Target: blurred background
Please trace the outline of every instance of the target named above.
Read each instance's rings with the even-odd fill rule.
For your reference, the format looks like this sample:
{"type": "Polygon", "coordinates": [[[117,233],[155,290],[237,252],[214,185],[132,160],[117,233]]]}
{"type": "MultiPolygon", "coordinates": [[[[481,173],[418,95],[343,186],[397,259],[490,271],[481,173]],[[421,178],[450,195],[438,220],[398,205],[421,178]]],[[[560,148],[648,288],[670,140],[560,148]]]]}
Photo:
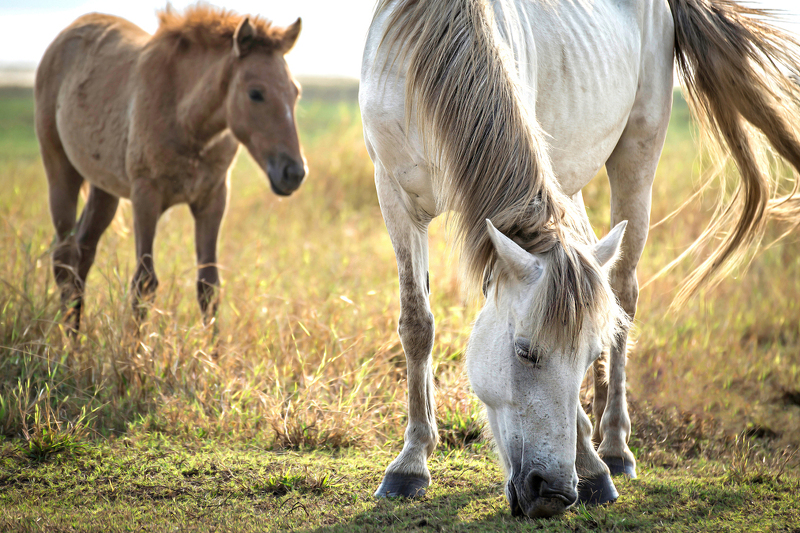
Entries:
{"type": "MultiPolygon", "coordinates": [[[[325,0],[234,0],[229,2],[211,3],[244,14],[258,14],[281,25],[288,25],[301,16],[303,20],[303,36],[288,58],[296,76],[328,76],[358,78],[363,47],[375,0],[348,0],[344,2],[325,0]]],[[[103,0],[36,0],[32,1],[6,0],[0,4],[0,66],[14,67],[18,70],[32,70],[38,62],[47,46],[61,30],[79,16],[91,12],[109,13],[128,19],[152,34],[157,28],[156,11],[165,8],[165,1],[146,0],[134,2],[111,2],[103,0]]],[[[169,3],[174,9],[181,10],[195,1],[178,0],[169,3]]]]}
{"type": "MultiPolygon", "coordinates": [[[[211,3],[245,14],[259,14],[282,25],[291,24],[298,16],[303,18],[304,29],[303,36],[289,57],[296,76],[330,76],[358,78],[363,45],[375,0],[232,0],[211,3]]],[[[0,67],[14,67],[18,70],[33,70],[47,46],[63,28],[80,15],[91,12],[109,13],[128,19],[151,33],[158,27],[154,11],[165,8],[165,1],[145,0],[133,2],[110,2],[106,0],[4,0],[0,5],[0,67]]],[[[753,5],[782,10],[787,14],[786,27],[798,32],[800,6],[796,0],[764,0],[748,2],[753,5]]],[[[194,2],[185,0],[177,0],[169,3],[176,9],[180,10],[194,2]]]]}

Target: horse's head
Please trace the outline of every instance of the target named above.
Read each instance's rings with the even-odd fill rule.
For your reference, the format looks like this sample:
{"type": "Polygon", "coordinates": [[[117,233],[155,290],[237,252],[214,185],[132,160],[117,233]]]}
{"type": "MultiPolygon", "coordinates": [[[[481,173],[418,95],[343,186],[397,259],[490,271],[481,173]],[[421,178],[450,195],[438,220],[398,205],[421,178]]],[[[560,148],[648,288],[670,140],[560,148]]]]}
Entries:
{"type": "Polygon", "coordinates": [[[575,503],[577,498],[576,448],[580,385],[587,370],[611,340],[621,319],[618,306],[608,283],[607,270],[618,252],[625,225],[621,224],[597,244],[573,252],[571,257],[565,252],[532,255],[488,223],[490,236],[497,254],[497,260],[487,292],[486,302],[475,324],[467,349],[467,368],[472,388],[486,406],[488,419],[506,474],[506,494],[513,513],[536,517],[559,514],[575,503]],[[579,320],[571,329],[565,317],[579,320]],[[577,311],[570,301],[584,308],[577,311]],[[565,290],[564,285],[572,286],[573,290],[565,290]]]}
{"type": "Polygon", "coordinates": [[[253,158],[268,175],[272,189],[276,194],[287,196],[296,190],[303,182],[306,172],[306,165],[298,136],[295,118],[295,108],[299,93],[299,87],[290,73],[284,56],[295,44],[301,29],[301,19],[286,28],[272,28],[268,39],[264,39],[250,22],[248,18],[244,18],[237,28],[232,42],[233,66],[226,103],[227,122],[235,137],[246,146],[253,158]]]}

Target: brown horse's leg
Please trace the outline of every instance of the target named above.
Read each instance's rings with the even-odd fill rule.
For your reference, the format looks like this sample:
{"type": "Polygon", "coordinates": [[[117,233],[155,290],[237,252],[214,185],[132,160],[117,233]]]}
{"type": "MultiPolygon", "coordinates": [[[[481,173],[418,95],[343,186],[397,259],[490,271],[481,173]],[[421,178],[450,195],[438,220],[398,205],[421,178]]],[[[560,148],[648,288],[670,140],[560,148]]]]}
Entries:
{"type": "Polygon", "coordinates": [[[158,285],[158,280],[155,273],[153,257],[153,245],[158,220],[163,212],[163,200],[160,191],[147,179],[141,179],[133,184],[131,198],[133,210],[135,240],[136,244],[137,266],[132,282],[132,305],[135,317],[139,322],[146,316],[147,308],[143,302],[152,296],[158,285]]]}
{"type": "Polygon", "coordinates": [[[594,393],[592,401],[592,413],[596,422],[592,438],[594,446],[599,446],[602,440],[602,435],[600,432],[600,424],[599,422],[602,418],[607,403],[608,387],[606,368],[608,364],[608,349],[603,354],[603,356],[594,362],[592,367],[593,377],[594,393]]]}
{"type": "Polygon", "coordinates": [[[43,161],[48,179],[50,212],[56,233],[56,242],[52,253],[54,276],[61,293],[62,304],[65,308],[65,321],[73,332],[77,331],[80,321],[80,295],[82,287],[77,271],[80,255],[74,234],[78,199],[83,178],[68,160],[65,153],[59,148],[50,148],[42,144],[43,161]]]}
{"type": "MultiPolygon", "coordinates": [[[[85,288],[85,284],[88,273],[94,261],[97,245],[101,236],[113,220],[119,201],[118,197],[112,195],[92,185],[90,190],[89,197],[78,222],[76,234],[80,254],[77,271],[81,289],[85,288]]],[[[79,313],[82,306],[82,294],[80,294],[76,306],[79,313]]]]}
{"type": "Polygon", "coordinates": [[[223,181],[220,186],[209,196],[209,201],[191,204],[191,210],[195,220],[195,237],[198,268],[197,297],[203,316],[204,324],[208,325],[216,315],[219,297],[218,290],[220,283],[217,265],[217,251],[218,235],[227,205],[228,193],[227,184],[223,181]]]}

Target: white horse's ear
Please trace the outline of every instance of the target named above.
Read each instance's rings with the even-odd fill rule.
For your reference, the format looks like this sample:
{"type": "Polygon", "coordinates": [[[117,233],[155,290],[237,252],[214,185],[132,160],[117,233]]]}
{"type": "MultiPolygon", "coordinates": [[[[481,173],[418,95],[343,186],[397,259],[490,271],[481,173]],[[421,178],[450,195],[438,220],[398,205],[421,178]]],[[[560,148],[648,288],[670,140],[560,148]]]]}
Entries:
{"type": "Polygon", "coordinates": [[[233,44],[234,54],[238,57],[244,57],[250,50],[255,34],[255,30],[249,20],[249,17],[244,17],[235,31],[233,38],[233,44]]]}
{"type": "Polygon", "coordinates": [[[618,224],[602,239],[594,245],[593,252],[596,259],[601,266],[614,262],[618,256],[625,231],[627,225],[627,221],[623,221],[618,224]]]}
{"type": "Polygon", "coordinates": [[[531,254],[526,251],[512,240],[496,229],[489,219],[486,220],[488,233],[501,261],[503,267],[510,273],[519,280],[535,278],[540,269],[539,260],[531,254]]]}
{"type": "Polygon", "coordinates": [[[281,51],[285,54],[289,52],[294,46],[299,36],[302,26],[302,21],[299,17],[295,22],[286,28],[283,36],[281,39],[281,51]]]}

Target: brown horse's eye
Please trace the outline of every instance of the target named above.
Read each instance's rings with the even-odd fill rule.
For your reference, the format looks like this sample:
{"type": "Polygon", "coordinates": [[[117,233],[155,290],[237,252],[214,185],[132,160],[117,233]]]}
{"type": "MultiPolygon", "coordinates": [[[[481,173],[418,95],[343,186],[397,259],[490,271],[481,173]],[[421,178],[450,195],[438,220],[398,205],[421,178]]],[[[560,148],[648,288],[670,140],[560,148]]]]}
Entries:
{"type": "Polygon", "coordinates": [[[257,102],[263,102],[264,100],[264,95],[262,91],[254,89],[249,90],[249,96],[252,101],[257,102]]]}

